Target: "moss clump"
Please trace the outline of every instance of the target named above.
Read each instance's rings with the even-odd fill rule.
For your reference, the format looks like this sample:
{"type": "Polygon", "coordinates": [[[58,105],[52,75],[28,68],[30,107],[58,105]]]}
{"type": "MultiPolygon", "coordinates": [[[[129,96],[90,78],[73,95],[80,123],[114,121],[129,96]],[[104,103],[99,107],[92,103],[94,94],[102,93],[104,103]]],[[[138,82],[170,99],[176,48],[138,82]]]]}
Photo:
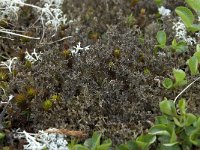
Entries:
{"type": "Polygon", "coordinates": [[[71,56],[71,51],[68,49],[66,49],[62,51],[63,56],[67,59],[71,56]]]}
{"type": "Polygon", "coordinates": [[[0,70],[0,81],[7,81],[9,77],[8,74],[9,73],[5,73],[7,72],[3,70],[0,70]]]}
{"type": "Polygon", "coordinates": [[[20,105],[19,106],[25,103],[26,101],[26,95],[22,93],[17,94],[14,98],[16,100],[14,101],[18,104],[16,105],[20,105]]]}
{"type": "Polygon", "coordinates": [[[33,87],[27,87],[27,97],[30,99],[34,98],[36,96],[37,92],[37,90],[33,87]]]}
{"type": "Polygon", "coordinates": [[[50,110],[51,109],[52,109],[53,104],[51,100],[48,99],[44,101],[42,107],[43,105],[43,109],[46,111],[50,110]]]}

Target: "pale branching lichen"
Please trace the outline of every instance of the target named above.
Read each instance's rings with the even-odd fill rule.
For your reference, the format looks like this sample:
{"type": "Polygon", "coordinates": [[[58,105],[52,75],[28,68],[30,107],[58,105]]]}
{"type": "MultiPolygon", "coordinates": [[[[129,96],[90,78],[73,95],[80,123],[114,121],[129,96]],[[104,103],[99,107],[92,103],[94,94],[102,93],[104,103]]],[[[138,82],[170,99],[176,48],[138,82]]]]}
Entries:
{"type": "Polygon", "coordinates": [[[186,42],[190,45],[195,45],[197,43],[195,38],[192,37],[187,35],[187,30],[184,24],[179,17],[179,21],[174,23],[173,27],[171,28],[175,30],[176,34],[175,36],[180,40],[182,40],[186,42]]]}
{"type": "Polygon", "coordinates": [[[166,7],[160,6],[162,7],[158,8],[159,14],[161,14],[164,18],[166,16],[170,16],[171,14],[171,10],[164,8],[166,7]]]}
{"type": "Polygon", "coordinates": [[[27,51],[25,53],[25,59],[31,62],[32,63],[33,63],[39,60],[42,60],[41,55],[44,53],[39,52],[41,53],[37,53],[35,49],[34,50],[31,54],[27,51]]]}
{"type": "Polygon", "coordinates": [[[46,149],[51,150],[68,150],[67,144],[69,143],[65,140],[65,136],[60,134],[50,133],[48,133],[42,130],[39,131],[39,132],[35,134],[36,133],[28,133],[25,131],[21,132],[17,132],[15,135],[15,138],[20,139],[25,138],[27,142],[28,143],[24,145],[24,150],[42,150],[46,149]]]}

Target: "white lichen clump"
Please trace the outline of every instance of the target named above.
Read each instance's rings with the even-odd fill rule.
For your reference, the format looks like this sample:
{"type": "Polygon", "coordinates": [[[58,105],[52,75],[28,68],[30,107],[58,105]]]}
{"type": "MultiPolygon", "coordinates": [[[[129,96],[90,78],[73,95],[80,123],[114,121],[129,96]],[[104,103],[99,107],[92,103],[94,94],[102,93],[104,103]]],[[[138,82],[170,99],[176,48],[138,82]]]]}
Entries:
{"type": "Polygon", "coordinates": [[[81,47],[81,43],[79,41],[78,43],[75,47],[74,45],[72,49],[70,49],[70,50],[73,55],[77,55],[80,51],[81,50],[89,50],[90,45],[83,47],[81,47]]]}
{"type": "Polygon", "coordinates": [[[3,68],[7,68],[11,74],[12,72],[12,71],[17,60],[17,57],[12,57],[14,58],[10,58],[6,61],[2,61],[0,64],[0,67],[3,68]]]}
{"type": "Polygon", "coordinates": [[[63,2],[63,0],[42,0],[40,1],[42,6],[38,6],[31,4],[26,3],[26,0],[0,0],[0,19],[4,19],[7,18],[11,20],[15,20],[18,19],[18,13],[21,7],[26,6],[27,6],[31,8],[36,11],[38,15],[38,19],[42,25],[43,26],[52,26],[52,30],[53,29],[57,31],[58,28],[61,24],[65,24],[67,19],[66,18],[64,14],[63,16],[63,12],[61,9],[63,2]]]}
{"type": "Polygon", "coordinates": [[[18,14],[17,14],[20,9],[20,7],[21,7],[25,6],[22,4],[27,0],[0,0],[0,19],[3,19],[8,17],[8,19],[12,19],[14,20],[18,18],[18,14]],[[20,2],[21,4],[18,3],[20,2]]]}
{"type": "Polygon", "coordinates": [[[31,54],[27,51],[25,53],[25,59],[31,62],[32,63],[34,63],[39,60],[42,60],[41,55],[44,53],[39,52],[41,53],[37,53],[35,49],[34,50],[31,54]]]}
{"type": "Polygon", "coordinates": [[[41,130],[36,134],[32,133],[28,133],[25,131],[21,132],[17,132],[14,137],[20,139],[25,138],[27,142],[28,143],[24,145],[24,150],[44,150],[45,148],[49,150],[69,150],[67,144],[69,143],[65,140],[65,136],[60,134],[50,133],[44,132],[46,131],[41,130]]]}
{"type": "Polygon", "coordinates": [[[184,24],[179,17],[179,21],[175,23],[174,24],[172,28],[175,30],[176,34],[175,36],[180,40],[182,40],[186,42],[190,45],[196,45],[196,43],[197,43],[195,38],[187,35],[187,30],[184,24]]]}
{"type": "Polygon", "coordinates": [[[167,16],[170,16],[171,14],[171,10],[167,9],[163,6],[162,6],[159,8],[158,9],[159,15],[160,13],[163,17],[167,16]]]}

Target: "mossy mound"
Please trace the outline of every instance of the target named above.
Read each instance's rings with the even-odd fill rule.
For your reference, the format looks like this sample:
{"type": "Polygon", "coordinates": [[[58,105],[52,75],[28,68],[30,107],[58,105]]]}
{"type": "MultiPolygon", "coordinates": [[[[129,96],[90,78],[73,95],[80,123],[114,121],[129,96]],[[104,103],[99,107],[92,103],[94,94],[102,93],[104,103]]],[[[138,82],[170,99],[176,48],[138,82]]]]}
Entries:
{"type": "MultiPolygon", "coordinates": [[[[14,110],[19,114],[25,110],[30,114],[29,120],[26,120],[30,125],[24,128],[33,130],[45,129],[50,127],[75,129],[91,133],[96,130],[102,131],[105,136],[112,138],[115,143],[120,143],[125,140],[133,138],[134,133],[139,133],[150,126],[149,122],[153,122],[153,118],[158,114],[158,104],[164,96],[170,96],[162,88],[158,86],[158,82],[154,80],[155,76],[164,77],[174,65],[175,60],[171,57],[165,56],[155,57],[152,51],[154,40],[146,39],[141,41],[139,33],[129,28],[119,28],[115,26],[110,26],[107,32],[95,44],[91,45],[89,50],[85,51],[81,51],[76,56],[64,57],[62,50],[57,49],[60,46],[52,46],[51,50],[44,52],[41,62],[38,62],[32,66],[32,69],[25,69],[23,63],[19,63],[16,69],[18,73],[14,79],[10,81],[10,92],[15,95],[18,93],[24,93],[27,86],[33,87],[38,91],[35,98],[25,103],[25,107],[18,106],[14,110]],[[54,94],[58,94],[62,99],[54,102],[52,108],[48,111],[44,110],[43,105],[44,101],[49,98],[54,94]]],[[[14,115],[12,121],[17,121],[19,116],[14,115]]],[[[13,122],[16,127],[20,125],[13,122]]]]}
{"type": "MultiPolygon", "coordinates": [[[[159,115],[158,103],[165,97],[173,99],[182,89],[166,90],[161,85],[163,78],[171,76],[173,68],[189,69],[185,65],[185,61],[188,57],[187,53],[178,55],[174,54],[169,54],[168,50],[160,50],[158,55],[154,55],[154,47],[157,43],[156,38],[156,33],[160,30],[164,29],[168,36],[168,42],[173,41],[174,33],[172,32],[173,18],[166,18],[165,22],[156,17],[157,7],[153,1],[145,0],[133,4],[134,1],[110,1],[86,0],[81,3],[77,0],[66,0],[65,4],[63,8],[69,19],[75,19],[74,22],[58,30],[58,34],[54,37],[44,37],[44,41],[48,38],[52,41],[70,35],[73,37],[53,44],[40,45],[33,41],[24,42],[20,40],[14,43],[5,42],[8,47],[4,49],[12,49],[11,56],[23,56],[12,52],[19,46],[23,50],[22,55],[26,49],[30,50],[35,47],[39,51],[43,51],[42,60],[31,65],[22,58],[15,66],[15,70],[13,75],[11,75],[8,82],[9,86],[6,92],[15,96],[12,106],[7,114],[7,118],[10,122],[10,128],[14,129],[20,128],[32,132],[37,132],[38,130],[50,128],[64,128],[68,129],[81,130],[91,135],[95,131],[99,131],[103,133],[104,137],[108,137],[112,139],[114,144],[123,142],[132,138],[136,135],[146,131],[144,130],[149,128],[155,116],[159,115]],[[80,41],[82,46],[91,45],[88,51],[83,50],[74,56],[67,52],[80,41]],[[127,24],[127,19],[132,13],[135,17],[133,22],[127,24]],[[56,95],[60,96],[57,101],[51,97],[56,95]],[[141,16],[141,9],[145,9],[145,15],[141,16]]],[[[193,109],[192,112],[199,113],[198,107],[199,105],[197,93],[198,93],[198,85],[183,96],[187,98],[195,97],[195,100],[188,102],[193,109]]],[[[174,4],[172,0],[166,2],[166,6],[173,9],[184,1],[178,1],[174,4]]],[[[193,51],[191,47],[189,54],[193,51]]]]}

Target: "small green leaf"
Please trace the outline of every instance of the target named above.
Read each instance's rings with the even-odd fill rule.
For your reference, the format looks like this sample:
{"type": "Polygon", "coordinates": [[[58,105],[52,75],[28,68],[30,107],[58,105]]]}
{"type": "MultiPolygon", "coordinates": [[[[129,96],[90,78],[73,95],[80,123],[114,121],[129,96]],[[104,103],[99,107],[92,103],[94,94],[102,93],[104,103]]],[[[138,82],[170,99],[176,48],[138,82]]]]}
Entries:
{"type": "Polygon", "coordinates": [[[148,134],[144,135],[139,136],[136,140],[136,143],[140,149],[147,150],[150,145],[156,141],[156,136],[148,134]]]}
{"type": "Polygon", "coordinates": [[[188,5],[194,10],[197,12],[200,12],[200,0],[185,0],[188,5]]]}
{"type": "Polygon", "coordinates": [[[174,50],[175,50],[176,53],[182,53],[187,51],[188,49],[187,43],[185,41],[181,41],[177,43],[176,39],[175,38],[172,42],[171,48],[174,50]]]}
{"type": "Polygon", "coordinates": [[[176,117],[173,117],[174,123],[179,127],[183,127],[184,125],[184,123],[179,121],[176,117]]]}
{"type": "Polygon", "coordinates": [[[168,118],[165,116],[156,116],[155,121],[156,126],[158,124],[168,124],[169,122],[168,118]]]}
{"type": "Polygon", "coordinates": [[[142,135],[137,138],[136,141],[140,141],[146,143],[151,144],[155,142],[156,138],[154,135],[146,134],[147,135],[142,135]]]}
{"type": "Polygon", "coordinates": [[[200,130],[198,127],[197,129],[193,131],[191,135],[189,136],[189,140],[195,145],[199,147],[200,145],[200,130]]]}
{"type": "Polygon", "coordinates": [[[171,142],[173,143],[169,143],[163,144],[164,146],[171,147],[179,143],[177,142],[171,142]]]}
{"type": "Polygon", "coordinates": [[[181,150],[181,149],[178,144],[176,144],[171,146],[167,145],[169,146],[161,145],[159,148],[159,150],[181,150]]]}
{"type": "Polygon", "coordinates": [[[172,44],[173,47],[176,47],[177,46],[177,42],[176,39],[173,39],[172,44]]]}
{"type": "Polygon", "coordinates": [[[194,53],[194,56],[197,57],[198,63],[200,63],[200,51],[198,51],[194,53]]]}
{"type": "Polygon", "coordinates": [[[186,104],[185,99],[180,99],[178,103],[178,107],[180,111],[181,115],[185,115],[186,111],[186,104]]]}
{"type": "Polygon", "coordinates": [[[75,150],[89,150],[87,147],[79,144],[76,144],[78,145],[74,145],[76,146],[71,149],[75,150]]]}
{"type": "Polygon", "coordinates": [[[199,74],[198,65],[198,60],[196,56],[192,56],[187,62],[188,65],[191,73],[191,75],[195,75],[199,74]]]}
{"type": "Polygon", "coordinates": [[[166,125],[162,124],[157,124],[159,125],[154,125],[154,126],[150,128],[148,133],[152,135],[163,135],[170,136],[170,134],[168,130],[166,125]]]}
{"type": "Polygon", "coordinates": [[[185,126],[189,126],[193,124],[196,120],[197,119],[196,116],[190,113],[187,113],[186,115],[185,126]]]}
{"type": "Polygon", "coordinates": [[[176,116],[177,115],[176,111],[175,104],[172,100],[167,100],[165,97],[165,100],[161,101],[159,104],[160,109],[163,114],[166,114],[172,116],[176,116]]]}
{"type": "Polygon", "coordinates": [[[175,11],[181,18],[187,28],[192,26],[192,25],[194,21],[194,16],[190,9],[186,8],[188,7],[178,6],[180,7],[176,7],[175,11]]]}
{"type": "Polygon", "coordinates": [[[176,83],[175,81],[174,86],[174,87],[186,85],[184,84],[187,84],[187,80],[185,80],[186,74],[183,70],[179,69],[173,69],[173,74],[175,78],[176,83]]]}
{"type": "Polygon", "coordinates": [[[100,142],[101,134],[97,132],[94,132],[92,136],[92,138],[90,138],[86,140],[85,139],[84,146],[85,146],[91,149],[91,150],[95,150],[95,148],[97,148],[100,144],[100,142]]]}
{"type": "Polygon", "coordinates": [[[188,49],[187,43],[183,41],[182,41],[178,43],[175,50],[176,50],[177,53],[182,53],[187,51],[188,49]]]}
{"type": "Polygon", "coordinates": [[[196,47],[196,52],[200,52],[200,44],[197,44],[196,47]]]}
{"type": "Polygon", "coordinates": [[[183,70],[179,69],[173,69],[173,72],[176,82],[180,82],[184,80],[186,76],[186,74],[183,70]]]}
{"type": "Polygon", "coordinates": [[[189,28],[188,26],[188,30],[192,32],[195,32],[200,31],[200,24],[192,24],[189,28]]]}
{"type": "MultiPolygon", "coordinates": [[[[115,150],[129,150],[128,145],[126,144],[121,144],[115,148],[117,149],[115,150]]],[[[137,150],[137,149],[136,148],[136,150],[137,150]]]]}
{"type": "Polygon", "coordinates": [[[135,141],[132,140],[127,142],[127,147],[128,145],[129,150],[138,150],[138,147],[135,141]]]}
{"type": "Polygon", "coordinates": [[[109,150],[111,146],[111,144],[103,144],[98,146],[93,150],[109,150]]]}
{"type": "Polygon", "coordinates": [[[166,45],[166,39],[167,41],[166,33],[163,31],[158,31],[156,36],[158,43],[159,43],[161,48],[164,48],[166,45]]]}
{"type": "Polygon", "coordinates": [[[200,127],[200,117],[198,117],[196,122],[194,124],[195,127],[200,127]]]}
{"type": "Polygon", "coordinates": [[[6,133],[0,132],[0,141],[4,139],[6,135],[4,134],[6,133]]]}
{"type": "Polygon", "coordinates": [[[94,132],[92,138],[92,145],[91,149],[94,150],[98,145],[99,147],[100,143],[101,134],[97,132],[94,132]]]}
{"type": "Polygon", "coordinates": [[[111,147],[112,143],[111,139],[108,139],[104,141],[101,145],[97,146],[98,147],[94,150],[107,150],[111,147]]]}
{"type": "Polygon", "coordinates": [[[170,143],[168,143],[172,145],[170,146],[175,145],[175,142],[177,144],[178,143],[177,138],[176,131],[175,133],[175,128],[172,128],[170,139],[170,143]]]}
{"type": "Polygon", "coordinates": [[[184,135],[184,132],[183,135],[184,136],[188,136],[186,137],[188,138],[196,128],[193,126],[186,126],[184,127],[185,129],[185,133],[187,135],[184,135]]]}
{"type": "Polygon", "coordinates": [[[90,139],[86,139],[84,143],[84,147],[85,146],[89,148],[93,147],[92,146],[92,138],[88,138],[90,139]]]}
{"type": "Polygon", "coordinates": [[[163,82],[162,83],[163,86],[167,89],[169,89],[173,87],[173,81],[169,78],[165,78],[163,82]]]}
{"type": "Polygon", "coordinates": [[[161,6],[163,6],[165,2],[165,0],[154,0],[156,4],[156,5],[161,6]]]}

